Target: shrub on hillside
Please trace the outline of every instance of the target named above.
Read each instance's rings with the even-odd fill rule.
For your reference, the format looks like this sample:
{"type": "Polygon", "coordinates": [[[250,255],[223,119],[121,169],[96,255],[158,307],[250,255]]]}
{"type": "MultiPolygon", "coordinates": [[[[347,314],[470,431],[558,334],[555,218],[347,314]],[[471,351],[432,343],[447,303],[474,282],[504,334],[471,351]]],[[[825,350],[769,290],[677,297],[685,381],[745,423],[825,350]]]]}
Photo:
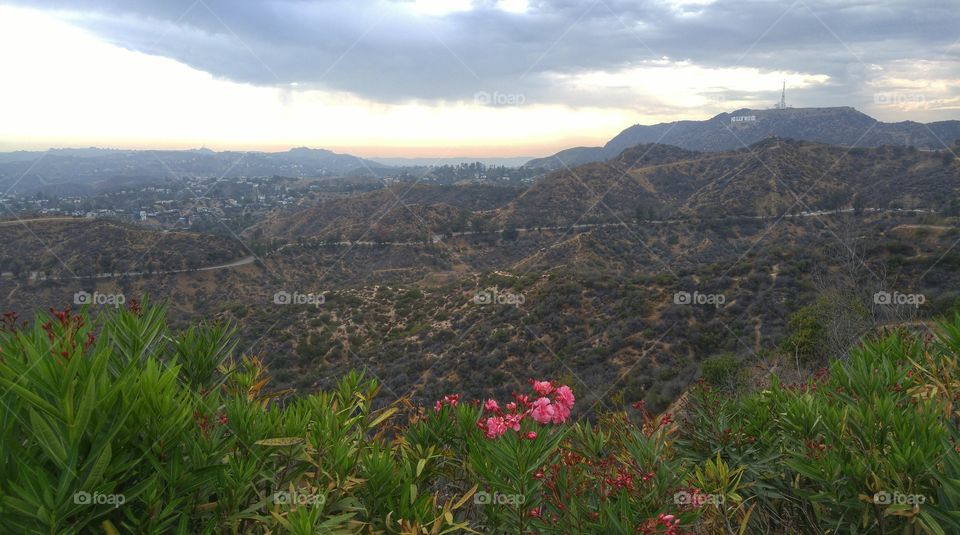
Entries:
{"type": "Polygon", "coordinates": [[[720,388],[730,390],[737,390],[744,380],[743,363],[732,354],[725,354],[719,356],[707,358],[701,364],[702,375],[707,384],[715,388],[720,388]]]}

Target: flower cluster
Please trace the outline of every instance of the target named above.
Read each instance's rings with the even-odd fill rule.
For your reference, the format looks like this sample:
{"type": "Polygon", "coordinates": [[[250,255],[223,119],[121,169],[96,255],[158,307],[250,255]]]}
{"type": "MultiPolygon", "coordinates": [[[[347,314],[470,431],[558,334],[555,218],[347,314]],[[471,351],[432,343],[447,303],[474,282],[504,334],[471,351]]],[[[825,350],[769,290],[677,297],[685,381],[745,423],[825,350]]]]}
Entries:
{"type": "Polygon", "coordinates": [[[17,313],[13,311],[6,312],[0,315],[0,331],[14,332],[21,328],[25,328],[28,324],[27,320],[20,321],[17,313]]]}
{"type": "MultiPolygon", "coordinates": [[[[658,421],[654,416],[646,407],[646,402],[642,400],[632,404],[632,406],[639,414],[642,423],[641,428],[648,437],[654,433],[676,422],[670,413],[665,413],[658,421]]],[[[704,387],[707,388],[706,392],[709,392],[709,387],[704,387]]]]}
{"type": "Polygon", "coordinates": [[[142,317],[143,309],[139,300],[135,299],[131,299],[127,307],[128,311],[138,317],[142,317]]]}
{"type": "Polygon", "coordinates": [[[679,535],[686,533],[680,529],[680,519],[671,514],[664,514],[660,513],[656,519],[648,519],[644,524],[637,527],[637,533],[650,534],[679,535]]]}
{"type": "Polygon", "coordinates": [[[452,394],[444,396],[442,400],[438,400],[435,404],[434,408],[435,412],[439,412],[443,406],[447,406],[454,407],[458,405],[460,396],[459,394],[452,394]]]}
{"type": "MultiPolygon", "coordinates": [[[[194,420],[204,437],[207,437],[213,426],[210,416],[205,415],[198,410],[193,412],[194,420]]],[[[216,419],[221,427],[227,425],[228,421],[226,414],[220,414],[216,419]]]]}
{"type": "MultiPolygon", "coordinates": [[[[542,484],[544,517],[556,522],[558,516],[573,515],[569,517],[593,527],[584,531],[599,532],[616,517],[615,510],[624,504],[634,507],[644,508],[650,504],[651,497],[662,495],[657,480],[662,475],[670,477],[671,473],[658,475],[656,466],[642,466],[636,461],[612,453],[599,457],[582,455],[570,450],[563,449],[532,476],[542,484]]],[[[670,511],[673,515],[663,514],[661,518],[653,518],[654,514],[667,511],[647,510],[648,516],[643,518],[638,510],[636,533],[661,534],[665,533],[682,534],[677,516],[683,511],[670,511]]]]}
{"type": "MultiPolygon", "coordinates": [[[[576,398],[571,389],[565,385],[557,387],[549,381],[531,381],[534,391],[540,396],[531,403],[529,395],[514,394],[514,400],[502,407],[495,399],[488,399],[482,404],[486,417],[477,422],[477,426],[482,430],[488,438],[496,438],[502,435],[508,430],[519,432],[522,420],[528,416],[541,425],[552,424],[562,424],[569,419],[576,398]]],[[[459,395],[454,394],[437,401],[434,408],[438,412],[444,405],[455,406],[459,403],[459,395]]],[[[538,433],[531,431],[524,435],[529,440],[535,440],[538,433]]]]}
{"type": "Polygon", "coordinates": [[[575,400],[572,390],[566,385],[555,388],[550,382],[544,381],[539,382],[533,381],[533,389],[542,396],[533,402],[530,416],[537,422],[541,424],[553,423],[562,424],[568,419],[575,400]]]}
{"type": "Polygon", "coordinates": [[[51,308],[50,312],[55,320],[49,320],[41,325],[51,344],[51,352],[68,361],[80,342],[84,351],[88,350],[96,340],[92,332],[87,332],[85,338],[78,338],[80,332],[85,325],[85,318],[80,315],[72,315],[68,307],[61,311],[51,308]]]}
{"type": "Polygon", "coordinates": [[[546,491],[547,500],[560,510],[565,510],[565,503],[569,503],[574,497],[589,494],[598,496],[602,501],[624,491],[640,496],[649,491],[655,484],[655,473],[638,465],[635,461],[627,462],[612,455],[598,459],[583,456],[571,451],[563,451],[558,461],[547,465],[533,475],[535,479],[543,480],[546,491]],[[580,485],[569,486],[568,481],[580,481],[580,485]]]}

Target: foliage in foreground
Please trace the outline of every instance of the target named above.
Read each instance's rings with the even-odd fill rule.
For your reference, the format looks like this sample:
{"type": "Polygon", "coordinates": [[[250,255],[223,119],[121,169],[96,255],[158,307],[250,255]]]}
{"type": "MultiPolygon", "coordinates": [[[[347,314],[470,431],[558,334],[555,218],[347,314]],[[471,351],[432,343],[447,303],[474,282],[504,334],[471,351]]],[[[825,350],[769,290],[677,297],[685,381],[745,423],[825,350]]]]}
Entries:
{"type": "Polygon", "coordinates": [[[377,409],[378,382],[346,373],[335,390],[298,398],[268,390],[269,378],[259,359],[235,355],[234,333],[223,325],[199,325],[175,336],[167,331],[163,307],[136,305],[97,317],[54,311],[27,325],[8,314],[0,331],[0,525],[14,533],[295,533],[960,533],[960,432],[960,320],[943,325],[933,341],[895,334],[869,342],[804,385],[774,385],[767,390],[736,396],[701,385],[692,390],[674,416],[652,417],[639,402],[632,413],[604,412],[594,424],[577,423],[573,392],[561,385],[538,381],[511,400],[465,402],[453,393],[426,410],[400,401],[377,409]]]}

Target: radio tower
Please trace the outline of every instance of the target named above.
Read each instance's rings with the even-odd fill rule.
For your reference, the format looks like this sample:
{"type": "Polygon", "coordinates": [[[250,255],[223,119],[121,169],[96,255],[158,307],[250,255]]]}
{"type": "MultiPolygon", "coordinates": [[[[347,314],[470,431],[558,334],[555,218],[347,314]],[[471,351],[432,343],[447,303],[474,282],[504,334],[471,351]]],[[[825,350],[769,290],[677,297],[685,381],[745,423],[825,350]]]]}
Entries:
{"type": "Polygon", "coordinates": [[[780,100],[776,107],[776,109],[780,109],[782,110],[787,108],[786,102],[785,99],[785,81],[784,79],[783,86],[783,87],[780,100]]]}

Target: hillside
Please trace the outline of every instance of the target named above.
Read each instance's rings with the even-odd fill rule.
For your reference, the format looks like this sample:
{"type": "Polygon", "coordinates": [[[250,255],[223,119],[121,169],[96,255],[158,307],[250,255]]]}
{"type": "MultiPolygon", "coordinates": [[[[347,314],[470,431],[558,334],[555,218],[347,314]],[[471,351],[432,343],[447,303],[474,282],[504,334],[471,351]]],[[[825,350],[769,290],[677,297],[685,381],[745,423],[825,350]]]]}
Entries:
{"type": "Polygon", "coordinates": [[[313,240],[422,241],[429,235],[450,236],[505,230],[607,223],[616,224],[624,220],[705,217],[764,217],[788,212],[799,213],[858,206],[888,209],[922,209],[953,214],[960,214],[960,162],[948,151],[933,152],[893,146],[851,150],[840,146],[768,137],[745,149],[719,152],[695,152],[664,144],[641,145],[629,148],[613,159],[551,172],[525,190],[487,186],[468,189],[401,186],[276,214],[254,230],[257,236],[270,236],[288,241],[313,240]]]}
{"type": "Polygon", "coordinates": [[[657,143],[673,145],[689,150],[714,152],[736,150],[770,137],[788,138],[849,147],[879,147],[885,145],[909,146],[929,150],[940,150],[960,139],[960,121],[943,121],[925,124],[908,121],[896,123],[882,123],[850,107],[830,108],[798,108],[758,110],[742,109],[720,114],[704,121],[681,121],[651,125],[634,125],[621,132],[600,149],[592,148],[569,149],[550,157],[529,161],[526,166],[559,169],[573,161],[579,164],[616,158],[623,150],[641,144],[657,143]]]}
{"type": "Polygon", "coordinates": [[[4,278],[15,281],[31,278],[58,278],[62,279],[93,278],[99,275],[119,276],[128,272],[164,272],[195,269],[234,261],[249,254],[238,241],[225,238],[186,232],[159,232],[111,221],[76,218],[44,218],[20,220],[0,220],[0,272],[5,273],[4,278]]]}
{"type": "Polygon", "coordinates": [[[557,171],[545,177],[503,211],[501,218],[504,225],[527,226],[551,213],[554,224],[568,225],[577,222],[614,221],[640,216],[651,219],[727,216],[759,217],[789,212],[828,210],[856,205],[884,208],[923,208],[954,213],[959,208],[957,200],[960,186],[960,163],[948,152],[926,152],[895,147],[849,150],[839,147],[770,137],[746,149],[713,153],[691,153],[677,149],[663,159],[651,156],[665,152],[657,145],[643,145],[630,148],[612,160],[557,171]]]}
{"type": "MultiPolygon", "coordinates": [[[[548,231],[523,233],[513,242],[480,238],[451,239],[442,244],[415,246],[293,247],[267,257],[266,263],[285,282],[234,302],[223,317],[238,320],[250,333],[249,341],[268,354],[297,355],[276,363],[278,381],[307,389],[327,384],[337,370],[362,363],[391,387],[424,401],[456,385],[471,396],[510,391],[523,376],[555,375],[597,392],[605,385],[660,410],[696,377],[702,359],[727,352],[749,359],[763,346],[776,346],[789,332],[790,314],[824,293],[865,307],[856,327],[924,316],[936,310],[949,310],[960,296],[952,277],[960,265],[957,254],[942,256],[959,233],[952,222],[950,232],[925,234],[904,229],[901,221],[915,219],[885,216],[861,220],[846,215],[783,221],[699,222],[584,229],[578,232],[548,231]],[[323,307],[264,307],[272,290],[297,287],[302,292],[325,292],[323,307]],[[878,307],[872,303],[874,293],[888,287],[931,296],[924,308],[878,307]],[[868,264],[850,272],[850,258],[836,234],[861,236],[868,264]],[[678,291],[724,296],[723,306],[686,306],[675,301],[678,291]],[[476,296],[488,294],[516,304],[477,305],[476,296]],[[873,274],[886,271],[886,278],[878,281],[873,274]]],[[[838,337],[849,342],[850,331],[838,337]]]]}
{"type": "Polygon", "coordinates": [[[504,206],[524,191],[519,188],[507,186],[470,185],[438,186],[396,184],[350,198],[331,200],[278,213],[248,230],[244,234],[257,238],[281,239],[287,241],[307,239],[330,241],[429,241],[433,233],[431,229],[447,228],[451,231],[460,232],[472,230],[471,222],[479,219],[473,214],[494,211],[504,206]]]}
{"type": "Polygon", "coordinates": [[[596,161],[603,159],[603,147],[574,147],[576,148],[566,149],[548,157],[532,159],[526,162],[524,166],[532,168],[557,169],[576,166],[596,161]]]}
{"type": "MultiPolygon", "coordinates": [[[[956,309],[960,293],[956,283],[960,257],[951,246],[957,239],[957,163],[940,154],[893,147],[852,150],[807,142],[772,139],[738,151],[699,153],[665,145],[635,146],[613,162],[596,163],[550,174],[526,190],[511,187],[406,185],[308,202],[274,212],[240,236],[243,246],[234,249],[205,235],[148,233],[133,239],[108,226],[86,238],[80,228],[55,253],[68,252],[69,263],[96,272],[100,258],[83,255],[89,242],[98,255],[121,258],[139,273],[85,282],[83,289],[149,296],[169,301],[175,325],[200,316],[238,322],[243,348],[268,360],[279,384],[307,392],[330,385],[340,370],[360,366],[422,403],[454,387],[476,397],[515,390],[525,376],[554,376],[589,392],[586,401],[611,403],[616,396],[645,400],[653,410],[665,408],[698,376],[706,360],[728,354],[740,362],[754,362],[763,348],[778,348],[797,333],[794,318],[809,308],[826,317],[827,346],[808,349],[812,355],[842,352],[862,334],[877,326],[918,321],[956,309]],[[188,254],[222,255],[220,269],[144,275],[138,257],[179,266],[188,254]],[[874,301],[876,292],[926,295],[924,306],[880,306],[874,301]],[[322,306],[293,306],[275,301],[279,292],[324,295],[322,306]],[[167,257],[155,257],[148,240],[162,236],[178,240],[163,246],[167,257]],[[686,294],[712,299],[712,306],[692,306],[677,299],[686,294]],[[794,192],[805,201],[795,206],[794,192]]],[[[8,309],[26,312],[57,306],[79,289],[75,281],[20,278],[0,281],[0,296],[8,309]]],[[[32,238],[24,232],[3,251],[7,259],[32,238]]],[[[56,233],[36,234],[51,244],[56,233]]]]}

